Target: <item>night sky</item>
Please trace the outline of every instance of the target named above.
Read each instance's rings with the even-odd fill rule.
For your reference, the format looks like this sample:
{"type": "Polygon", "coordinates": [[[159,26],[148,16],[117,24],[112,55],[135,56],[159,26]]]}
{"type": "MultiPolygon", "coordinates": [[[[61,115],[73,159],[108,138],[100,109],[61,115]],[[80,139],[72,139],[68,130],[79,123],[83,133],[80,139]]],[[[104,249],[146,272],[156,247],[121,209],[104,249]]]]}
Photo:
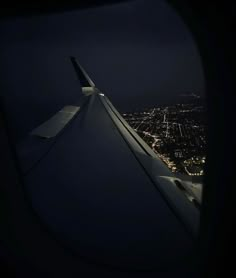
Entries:
{"type": "MultiPolygon", "coordinates": [[[[1,54],[0,72],[3,83],[6,103],[10,104],[12,111],[16,111],[15,118],[22,116],[22,108],[28,109],[26,114],[35,113],[36,122],[47,118],[49,113],[55,113],[62,104],[72,104],[78,98],[80,91],[78,82],[68,56],[76,56],[88,73],[99,89],[105,93],[120,111],[127,111],[137,107],[154,106],[174,99],[177,95],[188,92],[204,94],[204,81],[200,57],[190,32],[182,20],[168,4],[163,1],[156,1],[140,0],[89,9],[58,14],[14,19],[0,24],[0,32],[2,45],[1,54]],[[44,111],[44,115],[37,116],[37,110],[44,111]]],[[[28,127],[33,128],[33,121],[28,127]]]]}

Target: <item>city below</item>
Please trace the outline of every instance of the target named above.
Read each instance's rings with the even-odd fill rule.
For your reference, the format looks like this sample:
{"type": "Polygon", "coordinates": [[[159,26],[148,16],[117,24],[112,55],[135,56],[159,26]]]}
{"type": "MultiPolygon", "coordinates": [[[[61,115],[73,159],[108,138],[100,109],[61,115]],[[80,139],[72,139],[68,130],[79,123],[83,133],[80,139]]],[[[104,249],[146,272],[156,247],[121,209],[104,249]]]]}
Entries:
{"type": "Polygon", "coordinates": [[[202,177],[204,174],[204,166],[206,158],[206,130],[207,126],[206,121],[206,112],[204,100],[202,97],[194,94],[185,94],[187,95],[182,95],[178,103],[167,105],[161,105],[150,108],[141,109],[131,112],[123,113],[123,116],[128,123],[162,160],[168,167],[174,173],[181,178],[187,180],[191,177],[190,181],[194,180],[201,183],[202,177]]]}

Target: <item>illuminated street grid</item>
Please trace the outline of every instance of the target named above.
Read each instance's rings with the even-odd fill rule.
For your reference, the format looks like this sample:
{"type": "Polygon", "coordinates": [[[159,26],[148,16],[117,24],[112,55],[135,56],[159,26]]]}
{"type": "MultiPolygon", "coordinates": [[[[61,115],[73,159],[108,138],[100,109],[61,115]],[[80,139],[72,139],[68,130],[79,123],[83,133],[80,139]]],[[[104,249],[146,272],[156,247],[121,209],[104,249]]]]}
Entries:
{"type": "Polygon", "coordinates": [[[185,174],[192,176],[200,176],[204,175],[204,165],[206,157],[206,128],[205,107],[199,100],[196,102],[178,104],[167,106],[158,106],[151,108],[144,109],[130,113],[124,113],[123,116],[129,124],[158,155],[167,165],[172,171],[185,174]]]}

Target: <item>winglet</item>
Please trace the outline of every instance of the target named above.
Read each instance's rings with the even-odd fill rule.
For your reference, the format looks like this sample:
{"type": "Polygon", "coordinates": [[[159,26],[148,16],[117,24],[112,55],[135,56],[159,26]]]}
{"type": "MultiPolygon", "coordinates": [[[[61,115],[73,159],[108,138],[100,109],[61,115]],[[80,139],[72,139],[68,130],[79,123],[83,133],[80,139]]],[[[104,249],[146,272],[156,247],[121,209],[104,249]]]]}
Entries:
{"type": "Polygon", "coordinates": [[[78,62],[76,58],[71,56],[70,59],[74,68],[81,85],[82,89],[82,93],[86,95],[87,96],[95,93],[99,93],[99,91],[96,87],[94,83],[91,79],[86,72],[78,62]]]}

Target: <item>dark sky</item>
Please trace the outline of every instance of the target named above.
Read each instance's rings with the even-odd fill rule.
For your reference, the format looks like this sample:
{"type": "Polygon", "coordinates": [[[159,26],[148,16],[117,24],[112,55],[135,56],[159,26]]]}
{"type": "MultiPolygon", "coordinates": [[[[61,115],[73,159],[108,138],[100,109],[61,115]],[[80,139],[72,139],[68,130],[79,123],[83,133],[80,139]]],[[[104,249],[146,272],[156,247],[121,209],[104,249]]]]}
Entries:
{"type": "Polygon", "coordinates": [[[87,71],[99,89],[105,93],[119,110],[126,111],[135,107],[151,106],[171,100],[177,95],[188,91],[204,95],[204,81],[200,58],[196,46],[190,33],[181,19],[170,6],[163,1],[138,0],[109,6],[64,13],[64,14],[41,16],[9,20],[0,24],[0,32],[2,45],[0,69],[4,83],[4,90],[14,97],[15,102],[27,104],[33,109],[51,109],[46,104],[52,101],[51,96],[59,107],[61,99],[67,104],[72,103],[79,93],[79,86],[68,57],[72,55],[76,56],[87,71]]]}

